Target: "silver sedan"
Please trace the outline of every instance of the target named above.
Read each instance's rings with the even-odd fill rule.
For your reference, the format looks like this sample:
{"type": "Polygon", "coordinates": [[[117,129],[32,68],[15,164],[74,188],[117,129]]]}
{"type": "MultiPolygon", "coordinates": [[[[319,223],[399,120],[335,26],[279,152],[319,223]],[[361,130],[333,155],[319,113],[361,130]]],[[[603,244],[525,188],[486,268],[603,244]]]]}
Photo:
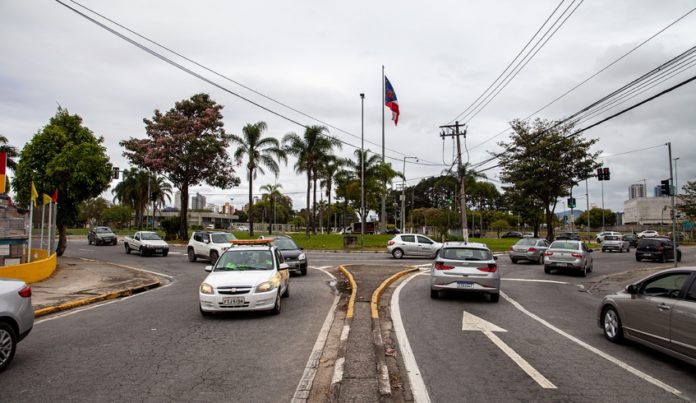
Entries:
{"type": "Polygon", "coordinates": [[[625,338],[632,340],[690,363],[696,366],[696,267],[663,270],[627,287],[622,291],[606,296],[602,301],[598,310],[598,325],[603,331],[606,338],[613,342],[618,342],[625,338]]]}
{"type": "Polygon", "coordinates": [[[27,336],[33,327],[34,315],[31,300],[31,288],[22,281],[9,279],[0,279],[0,372],[6,369],[10,364],[16,352],[17,343],[27,336]]]}
{"type": "Polygon", "coordinates": [[[544,270],[546,274],[550,274],[553,269],[571,271],[579,274],[584,277],[593,270],[593,266],[592,249],[589,249],[583,242],[574,240],[557,240],[552,243],[544,254],[544,270]]]}
{"type": "Polygon", "coordinates": [[[509,254],[512,263],[514,264],[521,260],[526,260],[534,263],[543,264],[544,262],[544,253],[549,246],[549,242],[545,239],[529,238],[524,238],[519,240],[516,244],[511,247],[509,254]]]}

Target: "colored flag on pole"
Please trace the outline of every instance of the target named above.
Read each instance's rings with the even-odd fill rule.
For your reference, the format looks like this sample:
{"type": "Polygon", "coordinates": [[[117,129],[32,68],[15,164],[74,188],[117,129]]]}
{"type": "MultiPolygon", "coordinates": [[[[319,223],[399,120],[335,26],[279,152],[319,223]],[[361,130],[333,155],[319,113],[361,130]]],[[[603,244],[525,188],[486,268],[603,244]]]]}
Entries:
{"type": "Polygon", "coordinates": [[[42,195],[43,199],[43,205],[45,205],[52,202],[52,197],[46,194],[44,194],[42,195]]]}
{"type": "Polygon", "coordinates": [[[38,197],[38,193],[36,189],[33,180],[31,183],[31,200],[34,205],[36,205],[36,200],[38,197]]]}
{"type": "Polygon", "coordinates": [[[400,114],[398,101],[394,90],[391,84],[385,75],[385,106],[389,108],[392,112],[392,119],[397,126],[398,120],[400,114]]]}
{"type": "Polygon", "coordinates": [[[7,156],[6,152],[0,152],[0,193],[4,193],[6,192],[5,188],[6,182],[6,164],[7,156]]]}
{"type": "Polygon", "coordinates": [[[57,188],[54,192],[54,193],[52,197],[52,202],[56,204],[57,204],[58,196],[58,190],[57,188]]]}

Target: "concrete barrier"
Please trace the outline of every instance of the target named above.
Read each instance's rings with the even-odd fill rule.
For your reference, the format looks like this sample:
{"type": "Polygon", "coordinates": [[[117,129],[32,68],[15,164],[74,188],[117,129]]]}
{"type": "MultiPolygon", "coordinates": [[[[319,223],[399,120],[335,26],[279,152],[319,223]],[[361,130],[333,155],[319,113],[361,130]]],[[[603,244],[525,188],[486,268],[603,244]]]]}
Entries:
{"type": "Polygon", "coordinates": [[[56,268],[57,260],[56,252],[49,256],[47,250],[41,249],[32,249],[32,262],[23,264],[0,267],[0,278],[12,278],[22,280],[29,284],[41,281],[46,279],[52,275],[56,268]]]}

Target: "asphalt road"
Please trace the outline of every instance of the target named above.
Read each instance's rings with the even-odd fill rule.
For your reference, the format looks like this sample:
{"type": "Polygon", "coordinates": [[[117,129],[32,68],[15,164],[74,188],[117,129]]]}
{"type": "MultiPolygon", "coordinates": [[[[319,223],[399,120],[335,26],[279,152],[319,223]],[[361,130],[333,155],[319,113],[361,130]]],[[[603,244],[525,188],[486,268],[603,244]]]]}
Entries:
{"type": "Polygon", "coordinates": [[[184,248],[175,246],[167,257],[142,257],[137,254],[126,255],[122,246],[88,246],[86,240],[70,240],[66,255],[103,260],[162,273],[173,278],[169,285],[131,297],[82,309],[36,321],[33,331],[22,343],[11,368],[0,376],[0,401],[240,401],[289,402],[294,395],[320,330],[334,299],[329,276],[322,271],[310,269],[307,276],[292,276],[290,297],[283,300],[283,311],[277,317],[258,313],[202,317],[198,310],[198,286],[207,274],[203,269],[207,262],[188,263],[184,248]]]}
{"type": "MultiPolygon", "coordinates": [[[[597,307],[602,296],[626,285],[621,280],[632,276],[615,276],[615,280],[607,279],[607,275],[673,265],[635,261],[634,254],[594,252],[594,273],[585,278],[564,274],[544,275],[543,266],[532,264],[512,264],[506,255],[499,260],[504,295],[497,304],[488,302],[484,297],[452,295],[436,300],[430,298],[428,273],[422,273],[405,282],[397,292],[398,305],[392,304],[392,318],[396,310],[400,313],[414,358],[410,371],[421,374],[423,387],[432,402],[469,401],[610,401],[615,402],[696,400],[696,373],[694,367],[633,343],[618,345],[608,342],[596,324],[597,307]],[[477,330],[463,330],[464,311],[505,330],[492,332],[494,337],[477,330]],[[494,340],[498,339],[514,352],[508,355],[494,340]],[[518,365],[512,358],[515,354],[527,364],[518,365]]],[[[684,249],[683,265],[696,265],[696,248],[684,249]]]]}

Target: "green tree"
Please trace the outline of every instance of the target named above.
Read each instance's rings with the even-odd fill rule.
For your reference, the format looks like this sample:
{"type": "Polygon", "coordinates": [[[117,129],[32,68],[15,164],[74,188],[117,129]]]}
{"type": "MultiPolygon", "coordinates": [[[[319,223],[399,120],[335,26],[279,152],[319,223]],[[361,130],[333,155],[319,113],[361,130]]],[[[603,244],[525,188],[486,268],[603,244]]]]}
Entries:
{"type": "Polygon", "coordinates": [[[279,173],[279,161],[287,162],[287,158],[285,150],[281,148],[279,141],[275,138],[271,137],[263,137],[263,133],[267,128],[266,122],[258,122],[255,124],[247,124],[243,129],[243,138],[236,135],[231,136],[232,142],[239,145],[234,154],[235,159],[240,160],[245,157],[247,160],[247,178],[249,182],[249,231],[250,236],[254,237],[254,221],[253,184],[253,180],[257,178],[257,172],[265,174],[264,167],[268,169],[277,177],[279,173]]]}
{"type": "Polygon", "coordinates": [[[78,207],[78,221],[83,222],[91,223],[102,224],[103,221],[102,216],[104,210],[108,208],[108,201],[100,196],[96,198],[89,199],[80,203],[78,207]]]}
{"type": "Polygon", "coordinates": [[[612,226],[616,224],[616,216],[614,212],[610,209],[606,209],[602,210],[601,208],[593,207],[589,211],[585,211],[579,215],[577,219],[573,222],[577,226],[586,226],[588,213],[590,217],[590,227],[594,228],[598,228],[602,227],[603,220],[602,219],[602,212],[604,212],[604,224],[608,226],[612,226]]]}
{"type": "Polygon", "coordinates": [[[677,208],[682,212],[692,219],[696,218],[696,181],[687,181],[687,183],[682,186],[683,193],[677,199],[678,201],[677,208]]]}
{"type": "Polygon", "coordinates": [[[511,184],[516,190],[543,207],[547,226],[547,239],[554,239],[553,218],[557,200],[569,194],[569,190],[590,175],[599,165],[597,158],[601,151],[590,153],[590,148],[597,140],[587,140],[572,134],[572,124],[564,124],[537,119],[532,123],[515,119],[510,125],[514,132],[509,143],[502,142],[498,144],[505,149],[499,156],[499,163],[502,169],[500,177],[503,182],[511,184]]]}
{"type": "Polygon", "coordinates": [[[174,107],[165,113],[155,110],[152,119],[143,119],[148,138],[144,139],[130,138],[119,143],[126,149],[123,154],[135,165],[164,175],[181,193],[181,201],[179,239],[188,239],[188,220],[189,187],[205,183],[212,186],[224,189],[239,185],[239,179],[234,174],[234,167],[227,151],[232,136],[226,133],[223,126],[221,111],[223,107],[210,98],[209,94],[197,94],[188,99],[176,102],[174,107]]]}
{"type": "MultiPolygon", "coordinates": [[[[321,166],[319,171],[320,179],[320,186],[326,190],[326,194],[328,198],[328,207],[329,215],[327,219],[330,224],[333,212],[331,206],[332,194],[334,185],[336,184],[337,176],[344,165],[344,160],[333,156],[330,157],[321,166]]],[[[331,226],[329,223],[328,228],[328,232],[331,233],[331,226]]]]}
{"type": "Polygon", "coordinates": [[[56,252],[61,257],[67,247],[66,234],[66,226],[76,221],[79,204],[88,199],[98,196],[108,188],[111,180],[112,166],[106,153],[102,137],[97,138],[92,131],[82,125],[82,118],[77,115],[72,115],[65,109],[59,107],[57,112],[45,127],[35,134],[31,141],[25,145],[21,152],[12,184],[17,196],[18,205],[27,206],[30,200],[30,189],[32,180],[40,193],[50,193],[57,189],[59,195],[56,222],[59,234],[59,239],[56,252]]]}
{"type": "Polygon", "coordinates": [[[339,140],[326,134],[327,128],[323,126],[310,126],[306,128],[302,137],[294,133],[289,133],[284,136],[283,143],[288,154],[296,157],[297,161],[294,166],[295,172],[300,173],[306,173],[307,179],[307,192],[306,224],[305,233],[308,238],[310,234],[310,226],[313,233],[315,231],[313,215],[310,215],[310,191],[315,188],[314,201],[316,204],[316,185],[313,189],[312,182],[316,183],[316,177],[315,175],[322,160],[331,155],[334,155],[334,147],[339,149],[343,146],[339,140]]]}
{"type": "Polygon", "coordinates": [[[500,232],[510,227],[510,224],[504,219],[498,219],[491,224],[491,228],[496,231],[497,238],[500,238],[500,232]]]}
{"type": "Polygon", "coordinates": [[[150,177],[146,171],[136,168],[123,171],[123,179],[111,190],[114,195],[114,201],[127,206],[135,212],[135,226],[139,229],[143,229],[144,217],[144,212],[147,202],[147,182],[150,177]]]}
{"type": "Polygon", "coordinates": [[[112,205],[111,207],[104,209],[102,213],[101,218],[104,223],[109,223],[117,228],[121,228],[129,226],[133,212],[131,208],[125,205],[112,205]]]}

